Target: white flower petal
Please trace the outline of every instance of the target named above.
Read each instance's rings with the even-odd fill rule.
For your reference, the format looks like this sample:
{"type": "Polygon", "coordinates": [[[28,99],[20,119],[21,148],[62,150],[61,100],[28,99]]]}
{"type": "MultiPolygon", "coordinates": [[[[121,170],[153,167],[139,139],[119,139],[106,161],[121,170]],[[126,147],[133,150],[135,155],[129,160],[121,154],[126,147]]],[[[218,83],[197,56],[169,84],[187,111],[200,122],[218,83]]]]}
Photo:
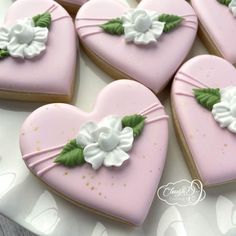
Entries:
{"type": "Polygon", "coordinates": [[[9,38],[9,30],[5,27],[0,27],[0,49],[6,49],[10,39],[9,38]]]}
{"type": "Polygon", "coordinates": [[[129,155],[125,152],[120,149],[121,148],[117,148],[115,149],[111,152],[108,153],[105,158],[104,162],[104,166],[109,167],[114,166],[118,167],[122,165],[124,161],[128,160],[129,159],[129,155]]]}
{"type": "Polygon", "coordinates": [[[228,128],[232,133],[236,133],[236,119],[234,119],[234,120],[228,127],[228,128]]]}
{"type": "Polygon", "coordinates": [[[145,32],[147,33],[136,35],[136,36],[134,40],[135,44],[140,45],[145,45],[156,42],[156,40],[154,36],[151,32],[145,32]]]}
{"type": "Polygon", "coordinates": [[[106,153],[102,151],[99,147],[97,143],[93,144],[91,144],[85,147],[83,151],[85,161],[91,164],[92,164],[92,168],[96,170],[97,169],[101,167],[103,163],[106,156],[106,153]]]}
{"type": "Polygon", "coordinates": [[[48,39],[48,35],[49,31],[46,27],[42,28],[43,27],[35,27],[34,30],[34,38],[33,40],[38,42],[45,43],[46,43],[48,39]]]}
{"type": "Polygon", "coordinates": [[[156,39],[160,38],[160,37],[163,33],[164,28],[165,24],[165,23],[158,21],[157,21],[153,22],[153,24],[151,30],[150,30],[155,37],[156,39]]]}
{"type": "Polygon", "coordinates": [[[90,144],[96,142],[96,139],[95,141],[93,135],[92,137],[92,132],[93,132],[98,128],[97,124],[96,124],[93,122],[89,122],[85,124],[80,128],[80,131],[76,139],[77,144],[79,144],[84,147],[85,146],[90,144]]]}
{"type": "Polygon", "coordinates": [[[229,5],[230,6],[228,6],[232,13],[233,13],[234,17],[236,17],[236,0],[232,0],[229,5]]]}
{"type": "Polygon", "coordinates": [[[98,126],[101,127],[107,127],[112,129],[116,131],[121,131],[122,129],[122,127],[121,118],[116,116],[109,116],[105,117],[101,122],[99,122],[98,126]]]}
{"type": "Polygon", "coordinates": [[[27,44],[18,44],[17,40],[14,38],[13,37],[7,46],[7,49],[9,53],[12,57],[21,58],[23,59],[24,57],[24,50],[27,46],[27,44]]]}
{"type": "Polygon", "coordinates": [[[34,40],[31,44],[24,49],[24,57],[28,59],[31,59],[39,55],[44,51],[46,50],[46,48],[45,44],[40,42],[35,41],[34,40]]]}
{"type": "Polygon", "coordinates": [[[122,131],[119,136],[120,140],[119,147],[120,148],[124,151],[127,152],[130,150],[131,150],[133,143],[134,139],[133,134],[133,129],[129,127],[125,127],[122,131]]]}
{"type": "Polygon", "coordinates": [[[33,19],[29,17],[21,19],[18,19],[16,22],[16,24],[20,24],[25,25],[32,27],[36,26],[34,24],[34,23],[33,19]]]}

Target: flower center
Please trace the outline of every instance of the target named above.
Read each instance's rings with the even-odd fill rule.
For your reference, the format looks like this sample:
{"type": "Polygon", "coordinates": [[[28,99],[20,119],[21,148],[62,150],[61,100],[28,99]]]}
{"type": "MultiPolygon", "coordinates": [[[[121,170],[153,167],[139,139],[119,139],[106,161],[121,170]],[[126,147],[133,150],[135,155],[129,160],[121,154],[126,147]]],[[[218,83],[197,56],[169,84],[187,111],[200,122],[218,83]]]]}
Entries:
{"type": "Polygon", "coordinates": [[[104,151],[108,152],[111,151],[116,148],[120,141],[120,139],[118,135],[114,132],[111,130],[108,131],[110,132],[104,132],[100,133],[98,140],[99,147],[104,151]]]}
{"type": "Polygon", "coordinates": [[[30,44],[32,41],[34,37],[34,31],[33,27],[26,25],[19,24],[15,25],[12,31],[13,36],[15,36],[18,42],[18,43],[23,44],[30,44]]]}
{"type": "Polygon", "coordinates": [[[149,15],[144,11],[140,11],[138,15],[136,17],[134,21],[134,25],[135,31],[136,29],[139,33],[140,32],[144,33],[150,29],[152,25],[152,21],[149,15]]]}

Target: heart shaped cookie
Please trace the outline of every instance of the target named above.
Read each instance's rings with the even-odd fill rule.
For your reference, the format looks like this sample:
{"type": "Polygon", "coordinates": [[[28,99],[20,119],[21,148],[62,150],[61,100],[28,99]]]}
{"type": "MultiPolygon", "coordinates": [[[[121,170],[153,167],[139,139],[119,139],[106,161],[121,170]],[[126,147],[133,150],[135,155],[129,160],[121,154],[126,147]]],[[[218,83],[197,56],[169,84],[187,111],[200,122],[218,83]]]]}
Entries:
{"type": "Polygon", "coordinates": [[[230,63],[223,59],[215,56],[205,55],[196,57],[187,62],[180,68],[175,77],[172,88],[172,106],[177,130],[187,162],[189,165],[193,178],[198,178],[207,186],[225,183],[236,179],[235,153],[236,149],[235,143],[236,139],[236,117],[235,113],[236,89],[236,70],[230,63]]]}
{"type": "Polygon", "coordinates": [[[115,0],[94,0],[86,3],[82,6],[76,17],[76,26],[79,37],[84,48],[88,55],[103,69],[113,77],[117,79],[134,79],[148,87],[156,93],[160,91],[168,82],[186,57],[194,41],[198,25],[196,16],[190,5],[185,0],[143,0],[136,9],[131,10],[128,5],[115,0]]]}
{"type": "Polygon", "coordinates": [[[208,49],[211,53],[224,58],[231,62],[232,64],[236,64],[236,47],[235,43],[236,37],[236,0],[209,0],[207,1],[191,0],[191,3],[199,18],[200,24],[199,30],[199,34],[208,49]]]}
{"type": "Polygon", "coordinates": [[[71,18],[65,10],[56,2],[49,0],[42,0],[38,1],[30,0],[20,0],[13,3],[9,9],[5,18],[4,26],[0,27],[0,94],[0,98],[36,101],[63,101],[67,102],[71,100],[73,88],[73,84],[75,75],[76,55],[76,38],[73,23],[71,18]]]}
{"type": "Polygon", "coordinates": [[[168,139],[168,117],[159,101],[151,91],[139,83],[128,80],[122,80],[111,83],[99,95],[94,110],[90,113],[85,113],[72,105],[62,104],[52,104],[41,107],[32,113],[23,124],[20,137],[20,146],[23,158],[29,169],[51,188],[64,197],[77,204],[116,219],[135,225],[142,224],[147,215],[161,177],[165,161],[168,139]]]}

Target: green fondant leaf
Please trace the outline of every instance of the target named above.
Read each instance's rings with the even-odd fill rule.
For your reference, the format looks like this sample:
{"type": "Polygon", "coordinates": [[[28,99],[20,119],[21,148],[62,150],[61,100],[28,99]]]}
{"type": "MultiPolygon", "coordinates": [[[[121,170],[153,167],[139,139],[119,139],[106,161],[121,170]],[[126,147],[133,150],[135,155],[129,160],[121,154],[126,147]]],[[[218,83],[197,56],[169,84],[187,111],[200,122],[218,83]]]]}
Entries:
{"type": "Polygon", "coordinates": [[[83,148],[79,145],[77,144],[75,139],[74,139],[65,145],[62,151],[59,155],[54,162],[60,164],[61,164],[67,167],[73,167],[84,164],[85,162],[83,152],[83,148]]]}
{"type": "Polygon", "coordinates": [[[224,5],[229,6],[229,4],[230,4],[232,0],[217,0],[218,2],[224,5]]]}
{"type": "Polygon", "coordinates": [[[211,88],[205,88],[203,89],[193,89],[194,95],[199,104],[200,104],[207,109],[211,111],[212,109],[215,104],[220,102],[221,98],[220,89],[218,88],[215,89],[211,88]]]}
{"type": "Polygon", "coordinates": [[[140,135],[144,127],[146,117],[143,117],[145,116],[134,114],[136,115],[127,116],[123,117],[122,122],[122,126],[125,127],[131,127],[133,130],[133,134],[134,138],[135,138],[140,135]]]}
{"type": "Polygon", "coordinates": [[[49,28],[51,24],[51,14],[47,12],[45,12],[45,13],[34,16],[33,19],[35,26],[40,27],[44,27],[49,28]]]}
{"type": "Polygon", "coordinates": [[[7,49],[0,49],[0,59],[6,58],[6,57],[10,56],[10,55],[7,49]]]}
{"type": "Polygon", "coordinates": [[[164,31],[165,33],[169,32],[175,28],[182,22],[183,18],[179,16],[175,15],[165,14],[163,14],[158,17],[158,21],[165,22],[164,31]]]}
{"type": "Polygon", "coordinates": [[[119,18],[115,18],[117,19],[113,19],[99,26],[105,31],[105,32],[113,35],[123,35],[124,33],[123,21],[119,18]]]}

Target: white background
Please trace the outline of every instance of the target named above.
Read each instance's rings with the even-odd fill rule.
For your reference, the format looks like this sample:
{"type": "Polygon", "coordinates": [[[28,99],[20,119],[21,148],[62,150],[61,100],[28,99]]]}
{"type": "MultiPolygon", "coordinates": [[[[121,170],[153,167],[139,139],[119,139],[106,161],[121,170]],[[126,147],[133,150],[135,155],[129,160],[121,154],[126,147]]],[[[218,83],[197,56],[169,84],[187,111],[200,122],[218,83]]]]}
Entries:
{"type": "MultiPolygon", "coordinates": [[[[44,235],[63,236],[67,235],[74,236],[106,236],[131,235],[139,236],[150,235],[165,236],[197,236],[201,235],[214,236],[218,236],[222,235],[231,236],[236,235],[236,212],[234,208],[236,203],[236,185],[232,184],[206,190],[207,196],[205,200],[195,206],[184,207],[170,206],[160,201],[156,195],[148,217],[142,227],[134,228],[115,222],[93,214],[74,206],[57,196],[47,190],[44,185],[31,174],[29,172],[21,158],[18,141],[19,130],[23,121],[31,112],[42,104],[22,103],[18,102],[0,101],[0,212],[37,234],[44,235]]],[[[113,80],[98,68],[81,51],[80,62],[80,68],[77,72],[77,76],[75,94],[73,103],[77,106],[86,111],[91,110],[94,102],[100,90],[113,80]]],[[[191,180],[189,173],[183,158],[170,119],[170,139],[167,160],[162,179],[160,184],[162,185],[185,178],[191,180]]],[[[189,58],[199,54],[208,53],[198,39],[197,39],[191,52],[189,58]]],[[[4,15],[13,0],[0,0],[0,21],[4,20],[4,15]]],[[[170,85],[159,97],[165,106],[167,111],[170,115],[169,100],[169,93],[170,85]]],[[[136,5],[134,0],[128,0],[132,7],[136,5]]]]}

